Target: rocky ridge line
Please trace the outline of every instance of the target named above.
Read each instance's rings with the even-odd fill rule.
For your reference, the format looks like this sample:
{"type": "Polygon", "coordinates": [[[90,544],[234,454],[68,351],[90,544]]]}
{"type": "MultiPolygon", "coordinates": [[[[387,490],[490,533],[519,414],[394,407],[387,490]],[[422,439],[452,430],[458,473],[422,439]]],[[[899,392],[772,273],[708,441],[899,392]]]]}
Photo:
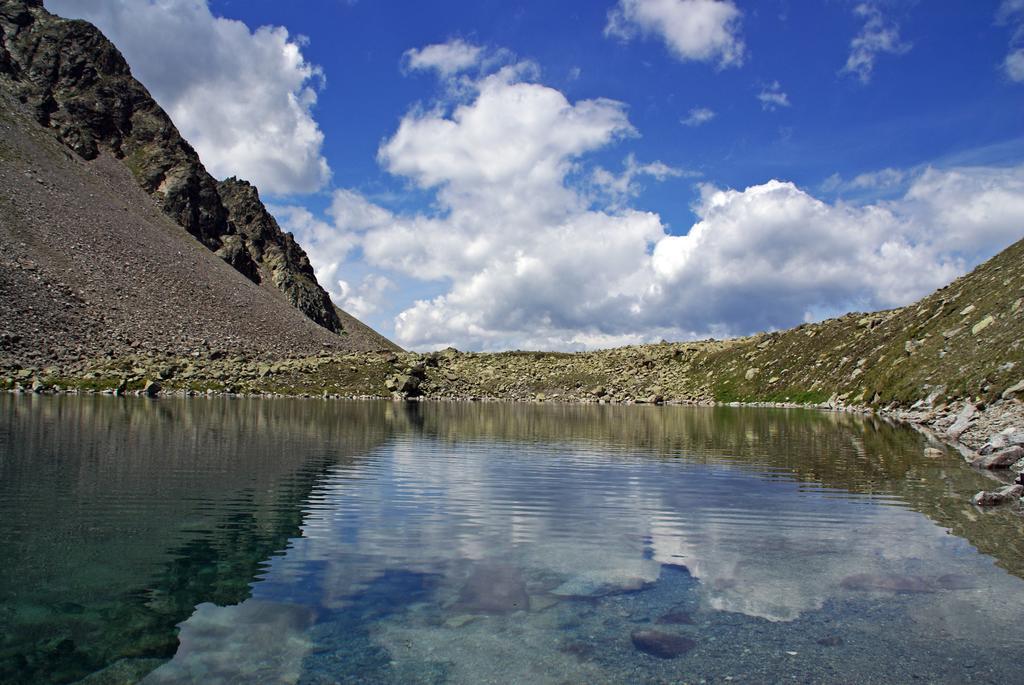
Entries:
{"type": "Polygon", "coordinates": [[[140,186],[159,201],[161,209],[194,237],[255,283],[270,282],[310,319],[337,334],[345,330],[326,292],[318,284],[304,252],[289,234],[283,233],[266,211],[253,187],[233,179],[220,184],[205,170],[197,154],[140,82],[134,79],[125,58],[97,28],[84,21],[66,20],[46,12],[40,0],[0,0],[0,74],[20,100],[31,107],[38,121],[83,159],[94,160],[106,149],[127,165],[140,186]]]}

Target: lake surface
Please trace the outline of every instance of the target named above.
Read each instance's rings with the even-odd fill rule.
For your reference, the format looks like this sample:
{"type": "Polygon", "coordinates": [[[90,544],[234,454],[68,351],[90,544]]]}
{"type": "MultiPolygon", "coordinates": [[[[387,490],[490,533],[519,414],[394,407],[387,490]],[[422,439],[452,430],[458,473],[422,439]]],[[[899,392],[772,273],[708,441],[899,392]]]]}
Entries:
{"type": "Polygon", "coordinates": [[[981,511],[967,500],[995,482],[962,466],[958,457],[925,459],[923,436],[875,419],[808,411],[755,409],[201,399],[148,401],[107,397],[2,397],[0,401],[0,683],[175,683],[764,683],[1021,682],[1024,608],[1024,519],[1008,509],[981,511]]]}

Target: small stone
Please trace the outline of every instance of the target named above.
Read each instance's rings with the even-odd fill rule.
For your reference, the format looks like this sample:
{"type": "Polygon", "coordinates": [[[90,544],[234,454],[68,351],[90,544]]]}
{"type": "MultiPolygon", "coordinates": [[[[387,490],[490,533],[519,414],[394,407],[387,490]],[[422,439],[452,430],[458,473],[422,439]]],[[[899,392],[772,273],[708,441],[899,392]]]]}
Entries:
{"type": "Polygon", "coordinates": [[[995,506],[1006,503],[1019,498],[1024,494],[1024,485],[1016,484],[1007,486],[995,491],[982,491],[976,494],[972,499],[972,504],[979,506],[995,506]]]}
{"type": "Polygon", "coordinates": [[[944,456],[944,452],[938,448],[932,447],[926,447],[923,452],[925,457],[930,458],[940,458],[944,456]]]}
{"type": "Polygon", "coordinates": [[[749,381],[755,378],[758,374],[760,370],[757,368],[751,368],[746,371],[745,375],[745,379],[749,381]]]}
{"type": "Polygon", "coordinates": [[[688,637],[655,630],[638,630],[631,633],[631,639],[633,646],[639,651],[663,659],[671,659],[684,655],[696,647],[696,641],[688,637]]]}
{"type": "Polygon", "coordinates": [[[38,394],[44,391],[46,386],[40,381],[38,379],[33,382],[31,388],[32,392],[38,394]]]}
{"type": "Polygon", "coordinates": [[[830,647],[840,646],[844,644],[844,640],[839,636],[833,635],[821,638],[816,641],[819,645],[830,647]]]}

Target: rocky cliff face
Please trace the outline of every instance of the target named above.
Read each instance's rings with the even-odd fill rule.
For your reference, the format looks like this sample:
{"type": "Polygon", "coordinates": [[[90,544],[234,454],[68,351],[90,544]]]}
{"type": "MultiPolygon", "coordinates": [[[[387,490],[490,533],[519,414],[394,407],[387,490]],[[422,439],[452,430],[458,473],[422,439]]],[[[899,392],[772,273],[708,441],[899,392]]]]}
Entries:
{"type": "Polygon", "coordinates": [[[218,190],[235,233],[227,237],[218,252],[228,263],[240,262],[237,268],[257,283],[268,281],[285,294],[292,304],[317,323],[331,330],[341,330],[342,326],[328,295],[319,285],[307,255],[290,233],[284,233],[260,200],[256,187],[242,179],[230,178],[218,184],[218,190]],[[251,275],[243,269],[254,263],[259,266],[251,275]]]}
{"type": "Polygon", "coordinates": [[[0,0],[0,74],[17,97],[32,109],[39,123],[52,130],[63,143],[87,161],[107,150],[126,164],[141,187],[159,201],[160,207],[182,227],[252,281],[260,283],[265,276],[301,311],[326,329],[339,333],[344,329],[326,293],[317,282],[304,252],[289,235],[284,234],[266,211],[252,186],[233,180],[219,185],[203,166],[196,152],[183,138],[143,85],[134,79],[124,58],[99,30],[87,22],[66,20],[47,13],[40,0],[0,0]]]}

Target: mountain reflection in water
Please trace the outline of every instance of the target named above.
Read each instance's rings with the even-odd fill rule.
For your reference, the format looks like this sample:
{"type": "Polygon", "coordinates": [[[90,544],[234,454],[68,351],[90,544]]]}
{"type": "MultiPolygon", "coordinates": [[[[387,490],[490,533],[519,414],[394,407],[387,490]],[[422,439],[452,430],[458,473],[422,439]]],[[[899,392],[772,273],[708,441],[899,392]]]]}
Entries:
{"type": "Polygon", "coordinates": [[[871,678],[997,681],[1014,672],[1010,651],[1021,646],[1015,624],[1024,613],[1022,519],[1008,510],[980,512],[967,499],[990,482],[956,460],[924,458],[922,436],[877,420],[809,411],[714,408],[236,400],[123,400],[108,398],[0,397],[0,533],[6,562],[0,571],[0,680],[69,682],[95,671],[153,682],[616,682],[656,682],[713,675],[764,682],[795,676],[814,682],[871,678]]]}

